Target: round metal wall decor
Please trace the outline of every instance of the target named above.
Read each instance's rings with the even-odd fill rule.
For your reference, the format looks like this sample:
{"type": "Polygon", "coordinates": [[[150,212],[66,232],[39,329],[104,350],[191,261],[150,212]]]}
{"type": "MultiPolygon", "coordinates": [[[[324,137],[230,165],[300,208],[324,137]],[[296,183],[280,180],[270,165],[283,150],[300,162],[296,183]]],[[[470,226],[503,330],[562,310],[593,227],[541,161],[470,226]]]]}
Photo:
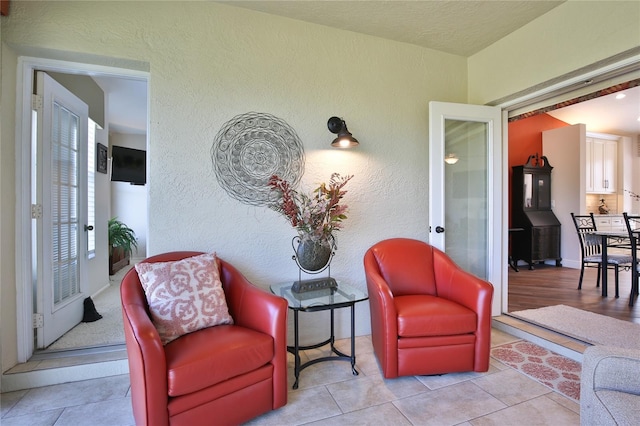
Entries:
{"type": "Polygon", "coordinates": [[[232,197],[246,204],[255,205],[267,205],[271,203],[274,195],[268,185],[271,176],[276,175],[287,181],[294,187],[298,184],[304,170],[304,152],[302,144],[296,132],[284,121],[272,115],[264,113],[249,112],[235,117],[224,124],[216,136],[211,149],[211,154],[214,170],[219,183],[232,197]]]}

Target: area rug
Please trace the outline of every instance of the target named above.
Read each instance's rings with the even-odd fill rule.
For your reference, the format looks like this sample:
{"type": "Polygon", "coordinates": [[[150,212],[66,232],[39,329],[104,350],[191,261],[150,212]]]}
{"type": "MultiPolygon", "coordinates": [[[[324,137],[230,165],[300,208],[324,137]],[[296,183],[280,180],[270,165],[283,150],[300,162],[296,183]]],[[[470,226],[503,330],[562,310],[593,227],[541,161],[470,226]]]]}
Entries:
{"type": "Polygon", "coordinates": [[[103,317],[95,322],[82,322],[66,333],[48,347],[47,350],[67,350],[108,345],[124,344],[124,333],[123,320],[120,299],[120,284],[124,276],[133,265],[124,268],[114,275],[109,277],[110,285],[93,299],[97,312],[103,317]]]}
{"type": "Polygon", "coordinates": [[[535,344],[525,341],[519,341],[492,348],[491,356],[496,359],[557,392],[575,401],[579,401],[580,391],[580,385],[581,363],[557,354],[535,344]]]}
{"type": "Polygon", "coordinates": [[[603,345],[634,349],[640,347],[640,324],[621,320],[563,305],[556,305],[542,308],[512,312],[510,315],[563,334],[595,345],[603,345]]]}

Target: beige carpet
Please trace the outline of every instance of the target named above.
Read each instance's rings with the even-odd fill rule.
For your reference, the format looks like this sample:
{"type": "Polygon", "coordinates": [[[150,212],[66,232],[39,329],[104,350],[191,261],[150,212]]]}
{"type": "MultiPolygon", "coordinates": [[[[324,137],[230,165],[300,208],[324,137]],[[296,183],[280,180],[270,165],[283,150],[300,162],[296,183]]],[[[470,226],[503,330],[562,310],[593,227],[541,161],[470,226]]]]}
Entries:
{"type": "Polygon", "coordinates": [[[124,333],[119,290],[122,279],[127,271],[134,266],[132,264],[122,269],[112,276],[109,277],[110,281],[110,286],[96,296],[92,298],[97,312],[103,317],[95,322],[81,323],[66,333],[48,347],[47,350],[64,350],[118,344],[124,344],[124,333]]]}
{"type": "Polygon", "coordinates": [[[556,305],[547,307],[513,312],[510,315],[580,340],[597,345],[603,345],[627,348],[640,348],[640,324],[620,320],[564,305],[556,305]]]}

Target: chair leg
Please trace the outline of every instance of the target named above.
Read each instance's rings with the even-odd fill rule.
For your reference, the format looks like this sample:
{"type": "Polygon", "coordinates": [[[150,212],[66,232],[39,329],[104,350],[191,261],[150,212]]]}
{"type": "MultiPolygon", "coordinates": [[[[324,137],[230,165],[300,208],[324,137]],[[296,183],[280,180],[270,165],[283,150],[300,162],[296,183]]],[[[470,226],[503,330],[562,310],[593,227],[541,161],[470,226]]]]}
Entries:
{"type": "Polygon", "coordinates": [[[580,290],[582,286],[583,277],[584,273],[584,265],[583,263],[581,269],[580,273],[578,289],[580,290]]]}
{"type": "Polygon", "coordinates": [[[615,298],[619,298],[619,268],[617,264],[615,266],[615,298]]]}

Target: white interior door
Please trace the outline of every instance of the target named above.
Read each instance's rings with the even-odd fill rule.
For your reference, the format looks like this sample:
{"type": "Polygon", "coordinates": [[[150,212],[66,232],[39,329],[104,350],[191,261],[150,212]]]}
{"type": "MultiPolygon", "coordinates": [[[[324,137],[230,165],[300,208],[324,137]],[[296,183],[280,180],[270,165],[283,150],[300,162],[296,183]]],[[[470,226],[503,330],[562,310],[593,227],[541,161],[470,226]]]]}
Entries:
{"type": "Polygon", "coordinates": [[[35,246],[34,257],[36,288],[36,309],[43,319],[42,327],[37,328],[37,348],[44,349],[82,320],[84,296],[82,290],[82,283],[86,282],[86,170],[87,166],[86,157],[88,114],[88,106],[44,72],[37,72],[36,92],[42,104],[37,113],[37,135],[33,168],[35,175],[33,190],[35,246]]]}
{"type": "Polygon", "coordinates": [[[429,204],[430,232],[430,243],[444,251],[462,268],[492,283],[494,288],[493,314],[497,316],[500,312],[502,274],[508,259],[502,259],[502,166],[501,109],[496,107],[436,102],[430,102],[430,200],[429,204]]]}

